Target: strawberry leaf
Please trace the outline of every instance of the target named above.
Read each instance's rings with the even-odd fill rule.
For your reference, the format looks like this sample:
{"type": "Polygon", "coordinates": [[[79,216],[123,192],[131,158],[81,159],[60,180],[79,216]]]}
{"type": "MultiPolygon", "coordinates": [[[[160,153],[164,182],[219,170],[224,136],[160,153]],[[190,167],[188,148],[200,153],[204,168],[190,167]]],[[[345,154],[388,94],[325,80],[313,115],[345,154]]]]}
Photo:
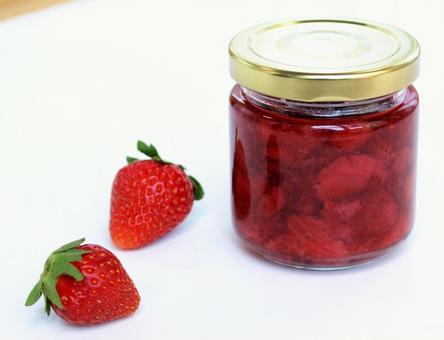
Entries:
{"type": "Polygon", "coordinates": [[[72,277],[77,281],[81,281],[84,277],[82,274],[75,266],[68,262],[60,261],[54,261],[54,263],[52,266],[51,271],[52,273],[56,278],[62,275],[68,275],[72,277]]]}
{"type": "Polygon", "coordinates": [[[85,238],[84,238],[77,240],[64,245],[53,252],[54,253],[58,253],[75,248],[81,245],[85,240],[85,238]]]}
{"type": "Polygon", "coordinates": [[[35,285],[29,294],[25,303],[25,306],[30,306],[34,304],[39,300],[42,295],[42,287],[43,281],[40,279],[35,285]]]}
{"type": "Polygon", "coordinates": [[[59,295],[57,292],[56,287],[56,278],[51,275],[44,279],[43,288],[43,293],[50,301],[52,303],[56,306],[61,309],[63,309],[63,305],[59,295]]]}
{"type": "Polygon", "coordinates": [[[137,144],[137,149],[144,154],[154,160],[164,163],[169,163],[162,160],[157,150],[152,144],[148,145],[142,141],[138,141],[137,144]]]}
{"type": "Polygon", "coordinates": [[[45,298],[45,312],[49,317],[51,309],[51,305],[49,299],[47,298],[45,298]]]}
{"type": "Polygon", "coordinates": [[[54,254],[57,258],[59,261],[72,262],[78,261],[82,259],[82,255],[89,253],[90,252],[82,249],[73,249],[60,253],[54,254]]]}
{"type": "Polygon", "coordinates": [[[126,159],[128,164],[130,164],[134,162],[140,160],[138,159],[133,157],[127,156],[126,159]]]}
{"type": "Polygon", "coordinates": [[[65,308],[56,289],[58,278],[63,275],[67,275],[73,278],[77,281],[82,281],[84,277],[77,267],[71,263],[82,260],[83,255],[90,252],[83,249],[78,248],[84,241],[86,239],[80,239],[69,243],[59,248],[50,255],[45,263],[44,270],[41,275],[40,279],[31,291],[25,303],[26,307],[36,303],[42,295],[44,295],[45,301],[45,311],[49,316],[51,304],[61,309],[65,308]]]}
{"type": "Polygon", "coordinates": [[[192,183],[194,191],[194,200],[201,200],[204,196],[204,191],[202,186],[201,185],[193,176],[189,175],[189,178],[192,183]]]}

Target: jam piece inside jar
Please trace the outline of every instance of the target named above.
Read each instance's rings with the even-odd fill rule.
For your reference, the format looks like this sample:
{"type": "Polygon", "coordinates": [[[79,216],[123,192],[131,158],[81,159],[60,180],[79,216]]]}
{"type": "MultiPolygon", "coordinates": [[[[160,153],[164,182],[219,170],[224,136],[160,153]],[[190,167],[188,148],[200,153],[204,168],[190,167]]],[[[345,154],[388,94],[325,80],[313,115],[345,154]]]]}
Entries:
{"type": "Polygon", "coordinates": [[[400,101],[388,108],[383,105],[368,112],[356,114],[322,117],[308,113],[296,113],[255,102],[239,84],[232,89],[230,100],[232,154],[232,197],[234,225],[238,233],[252,248],[273,261],[297,267],[317,269],[333,269],[350,267],[367,262],[389,250],[393,246],[408,236],[413,223],[418,95],[412,85],[404,89],[400,101]]]}

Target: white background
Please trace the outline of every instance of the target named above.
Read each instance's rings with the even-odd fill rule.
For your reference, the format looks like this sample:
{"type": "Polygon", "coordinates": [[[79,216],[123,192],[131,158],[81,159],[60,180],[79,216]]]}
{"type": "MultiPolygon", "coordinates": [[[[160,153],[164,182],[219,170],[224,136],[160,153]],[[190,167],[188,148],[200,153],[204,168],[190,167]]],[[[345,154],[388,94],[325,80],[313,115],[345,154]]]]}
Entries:
{"type": "Polygon", "coordinates": [[[208,339],[215,340],[284,339],[444,339],[444,250],[443,181],[444,71],[443,26],[444,4],[442,0],[407,1],[307,0],[303,1],[179,0],[83,0],[62,5],[0,23],[0,150],[1,298],[0,321],[2,339],[208,339]],[[233,83],[228,74],[227,44],[235,33],[253,24],[279,18],[326,15],[355,16],[391,23],[413,33],[422,44],[422,74],[416,84],[421,96],[420,147],[416,226],[408,242],[389,256],[370,265],[347,271],[324,273],[294,270],[269,263],[252,254],[243,247],[231,228],[229,204],[229,171],[227,97],[233,83]],[[99,243],[115,252],[131,275],[142,296],[141,306],[134,317],[91,328],[72,327],[53,315],[49,319],[44,315],[42,301],[32,308],[23,307],[28,292],[38,278],[47,255],[60,244],[83,236],[91,243],[99,243]],[[203,201],[196,203],[190,216],[180,227],[158,242],[137,251],[119,251],[111,243],[107,229],[111,183],[117,170],[124,165],[126,155],[136,155],[135,143],[138,138],[154,143],[166,158],[182,163],[204,184],[207,194],[203,201]]]}

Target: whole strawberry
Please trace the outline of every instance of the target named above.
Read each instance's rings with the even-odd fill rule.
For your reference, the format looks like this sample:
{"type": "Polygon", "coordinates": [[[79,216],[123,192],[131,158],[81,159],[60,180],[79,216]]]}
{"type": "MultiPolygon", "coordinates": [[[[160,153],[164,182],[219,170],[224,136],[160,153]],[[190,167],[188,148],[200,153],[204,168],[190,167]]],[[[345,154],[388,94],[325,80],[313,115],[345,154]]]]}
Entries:
{"type": "Polygon", "coordinates": [[[137,289],[117,258],[108,250],[98,245],[90,244],[82,245],[84,238],[67,244],[58,249],[51,254],[45,263],[43,272],[39,280],[30,293],[24,305],[29,306],[35,304],[43,294],[46,312],[49,316],[51,307],[61,318],[70,323],[80,325],[92,325],[102,323],[129,316],[135,312],[138,307],[140,299],[137,289]]]}
{"type": "Polygon", "coordinates": [[[183,221],[192,209],[193,201],[202,199],[204,194],[202,187],[195,178],[186,174],[183,166],[174,164],[162,159],[154,146],[138,141],[137,146],[138,150],[150,158],[148,161],[127,157],[128,165],[119,170],[113,184],[111,202],[110,225],[109,229],[113,242],[122,249],[132,249],[141,247],[150,243],[163,236],[183,221]]]}

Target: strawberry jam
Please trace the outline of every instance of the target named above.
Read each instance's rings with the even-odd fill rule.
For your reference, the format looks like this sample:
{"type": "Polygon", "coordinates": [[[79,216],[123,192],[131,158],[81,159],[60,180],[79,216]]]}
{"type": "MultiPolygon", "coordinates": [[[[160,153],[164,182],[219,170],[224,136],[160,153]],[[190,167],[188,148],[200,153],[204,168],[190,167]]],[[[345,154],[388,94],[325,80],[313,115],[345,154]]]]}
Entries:
{"type": "Polygon", "coordinates": [[[248,246],[273,261],[296,267],[316,269],[346,268],[370,261],[376,257],[383,254],[408,236],[413,223],[415,179],[416,139],[418,112],[418,96],[412,85],[394,93],[369,100],[328,103],[319,103],[284,100],[255,92],[237,84],[232,91],[230,100],[232,162],[232,200],[234,225],[238,233],[248,246]]]}
{"type": "Polygon", "coordinates": [[[413,224],[415,183],[416,137],[418,114],[418,95],[412,84],[419,74],[419,44],[410,34],[395,27],[365,20],[320,18],[308,18],[263,23],[246,29],[235,36],[229,46],[231,76],[236,82],[230,97],[232,164],[232,209],[235,228],[248,246],[272,261],[300,268],[324,270],[347,268],[368,262],[385,253],[408,236],[413,224]]]}

